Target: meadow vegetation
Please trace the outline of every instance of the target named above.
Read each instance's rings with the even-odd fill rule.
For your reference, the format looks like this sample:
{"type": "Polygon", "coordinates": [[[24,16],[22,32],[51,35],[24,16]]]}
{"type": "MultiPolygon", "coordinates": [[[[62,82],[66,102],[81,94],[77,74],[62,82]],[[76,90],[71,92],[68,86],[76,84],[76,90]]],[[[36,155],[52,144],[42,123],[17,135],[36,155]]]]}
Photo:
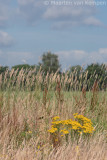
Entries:
{"type": "Polygon", "coordinates": [[[31,69],[33,70],[26,69],[26,71],[22,69],[20,71],[13,69],[10,71],[6,69],[6,73],[0,74],[0,137],[0,160],[106,160],[107,158],[107,93],[106,88],[102,89],[99,89],[99,82],[95,80],[92,87],[87,92],[87,71],[84,75],[85,79],[80,79],[78,80],[74,72],[70,77],[67,73],[61,76],[58,72],[49,74],[47,73],[44,77],[43,71],[39,70],[37,73],[35,68],[31,69]]]}

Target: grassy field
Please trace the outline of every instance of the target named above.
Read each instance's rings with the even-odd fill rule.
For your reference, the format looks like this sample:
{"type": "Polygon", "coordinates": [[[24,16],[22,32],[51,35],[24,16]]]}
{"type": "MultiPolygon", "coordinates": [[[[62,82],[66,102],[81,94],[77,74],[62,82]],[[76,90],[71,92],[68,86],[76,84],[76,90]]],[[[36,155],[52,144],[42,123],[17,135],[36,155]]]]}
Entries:
{"type": "Polygon", "coordinates": [[[40,80],[39,78],[37,87],[34,91],[26,90],[19,91],[18,87],[14,88],[14,90],[10,90],[10,88],[0,92],[0,150],[0,160],[106,160],[107,158],[107,91],[99,91],[95,85],[93,89],[88,92],[84,90],[80,91],[64,91],[57,82],[53,84],[56,85],[56,90],[51,87],[45,87],[42,91],[39,84],[40,80]]]}
{"type": "Polygon", "coordinates": [[[58,97],[58,93],[51,92],[45,93],[41,91],[27,92],[18,92],[20,91],[9,92],[5,91],[0,93],[0,132],[1,136],[0,143],[0,159],[15,160],[31,160],[35,159],[40,160],[50,159],[55,160],[65,159],[70,160],[70,159],[83,160],[81,159],[87,160],[91,159],[102,160],[107,160],[107,155],[106,151],[107,149],[107,112],[107,92],[97,92],[96,98],[94,106],[92,106],[92,102],[93,93],[87,92],[85,98],[82,92],[61,92],[61,97],[58,97]],[[69,135],[67,141],[65,136],[63,136],[58,144],[54,145],[52,142],[52,138],[48,131],[50,128],[53,117],[59,116],[61,120],[73,119],[73,113],[77,113],[83,115],[88,118],[93,122],[93,127],[95,127],[95,132],[94,130],[90,137],[88,134],[85,138],[82,135],[77,142],[75,134],[73,137],[73,142],[70,137],[69,135]]]}

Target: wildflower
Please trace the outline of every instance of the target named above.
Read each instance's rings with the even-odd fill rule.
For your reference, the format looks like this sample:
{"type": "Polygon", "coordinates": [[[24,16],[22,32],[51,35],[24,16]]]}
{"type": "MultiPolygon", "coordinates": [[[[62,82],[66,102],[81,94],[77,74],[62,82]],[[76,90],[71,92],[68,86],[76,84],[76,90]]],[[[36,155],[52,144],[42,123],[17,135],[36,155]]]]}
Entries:
{"type": "Polygon", "coordinates": [[[52,124],[57,125],[62,123],[62,121],[56,121],[52,122],[52,124]]]}
{"type": "Polygon", "coordinates": [[[61,118],[58,116],[56,116],[52,119],[55,121],[61,118]]]}
{"type": "Polygon", "coordinates": [[[79,114],[77,113],[72,114],[75,116],[76,116],[79,114]]]}
{"type": "Polygon", "coordinates": [[[62,132],[65,134],[69,134],[68,130],[64,129],[64,130],[59,131],[62,132]]]}
{"type": "Polygon", "coordinates": [[[84,123],[88,123],[87,122],[91,124],[92,124],[91,120],[87,118],[82,115],[78,115],[77,113],[75,114],[73,114],[75,118],[84,122],[84,123]]]}
{"type": "Polygon", "coordinates": [[[88,134],[90,134],[91,135],[94,130],[94,126],[93,128],[91,120],[87,118],[82,115],[78,115],[78,113],[74,113],[76,114],[73,114],[75,119],[77,120],[67,119],[69,120],[59,120],[59,117],[58,116],[54,117],[52,122],[51,129],[47,131],[50,132],[52,134],[53,134],[54,141],[58,142],[56,141],[58,141],[58,137],[56,137],[60,135],[62,138],[64,135],[68,135],[70,131],[71,135],[72,133],[73,129],[75,132],[73,132],[75,134],[76,133],[80,136],[83,133],[87,135],[88,134]]]}
{"type": "Polygon", "coordinates": [[[49,130],[48,131],[48,132],[53,133],[55,133],[57,130],[58,129],[53,127],[49,130]]]}
{"type": "Polygon", "coordinates": [[[60,135],[63,137],[65,135],[60,135]]]}

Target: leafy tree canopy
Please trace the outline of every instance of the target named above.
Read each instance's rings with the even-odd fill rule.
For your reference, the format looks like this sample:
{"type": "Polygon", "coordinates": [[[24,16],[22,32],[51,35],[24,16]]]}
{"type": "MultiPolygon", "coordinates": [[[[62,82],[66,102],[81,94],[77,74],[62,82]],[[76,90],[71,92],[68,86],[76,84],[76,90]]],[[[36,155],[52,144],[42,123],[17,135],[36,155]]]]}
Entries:
{"type": "Polygon", "coordinates": [[[61,69],[61,65],[59,63],[58,56],[55,54],[50,53],[52,52],[47,52],[43,54],[42,59],[42,63],[39,63],[39,65],[41,68],[45,73],[46,75],[47,72],[52,73],[53,72],[54,73],[59,70],[61,69]]]}
{"type": "Polygon", "coordinates": [[[35,65],[23,64],[19,64],[21,65],[16,65],[12,67],[13,69],[17,70],[17,68],[20,72],[21,69],[25,69],[23,70],[28,69],[34,69],[35,67],[35,65]]]}
{"type": "Polygon", "coordinates": [[[3,73],[8,69],[10,68],[7,66],[2,67],[4,66],[0,66],[0,74],[3,73]]]}
{"type": "Polygon", "coordinates": [[[79,73],[84,69],[79,65],[75,65],[77,66],[73,66],[69,68],[69,72],[75,72],[79,73]]]}
{"type": "Polygon", "coordinates": [[[90,83],[89,87],[93,87],[92,86],[96,79],[99,83],[101,88],[102,83],[104,85],[106,85],[107,83],[107,74],[106,65],[102,64],[101,65],[97,63],[98,64],[92,64],[87,67],[86,71],[88,72],[87,77],[88,80],[89,78],[90,83]]]}

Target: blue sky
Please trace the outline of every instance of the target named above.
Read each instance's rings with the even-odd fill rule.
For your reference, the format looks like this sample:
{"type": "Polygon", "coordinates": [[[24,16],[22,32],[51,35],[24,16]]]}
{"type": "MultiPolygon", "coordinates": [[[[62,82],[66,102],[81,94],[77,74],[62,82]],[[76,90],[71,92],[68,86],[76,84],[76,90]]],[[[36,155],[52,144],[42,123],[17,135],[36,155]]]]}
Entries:
{"type": "Polygon", "coordinates": [[[11,66],[24,63],[33,64],[37,64],[41,59],[42,53],[49,51],[58,55],[60,63],[63,69],[65,69],[71,66],[79,64],[81,65],[85,65],[98,62],[101,63],[107,63],[107,4],[106,0],[4,0],[0,0],[0,65],[6,65],[11,66]]]}

